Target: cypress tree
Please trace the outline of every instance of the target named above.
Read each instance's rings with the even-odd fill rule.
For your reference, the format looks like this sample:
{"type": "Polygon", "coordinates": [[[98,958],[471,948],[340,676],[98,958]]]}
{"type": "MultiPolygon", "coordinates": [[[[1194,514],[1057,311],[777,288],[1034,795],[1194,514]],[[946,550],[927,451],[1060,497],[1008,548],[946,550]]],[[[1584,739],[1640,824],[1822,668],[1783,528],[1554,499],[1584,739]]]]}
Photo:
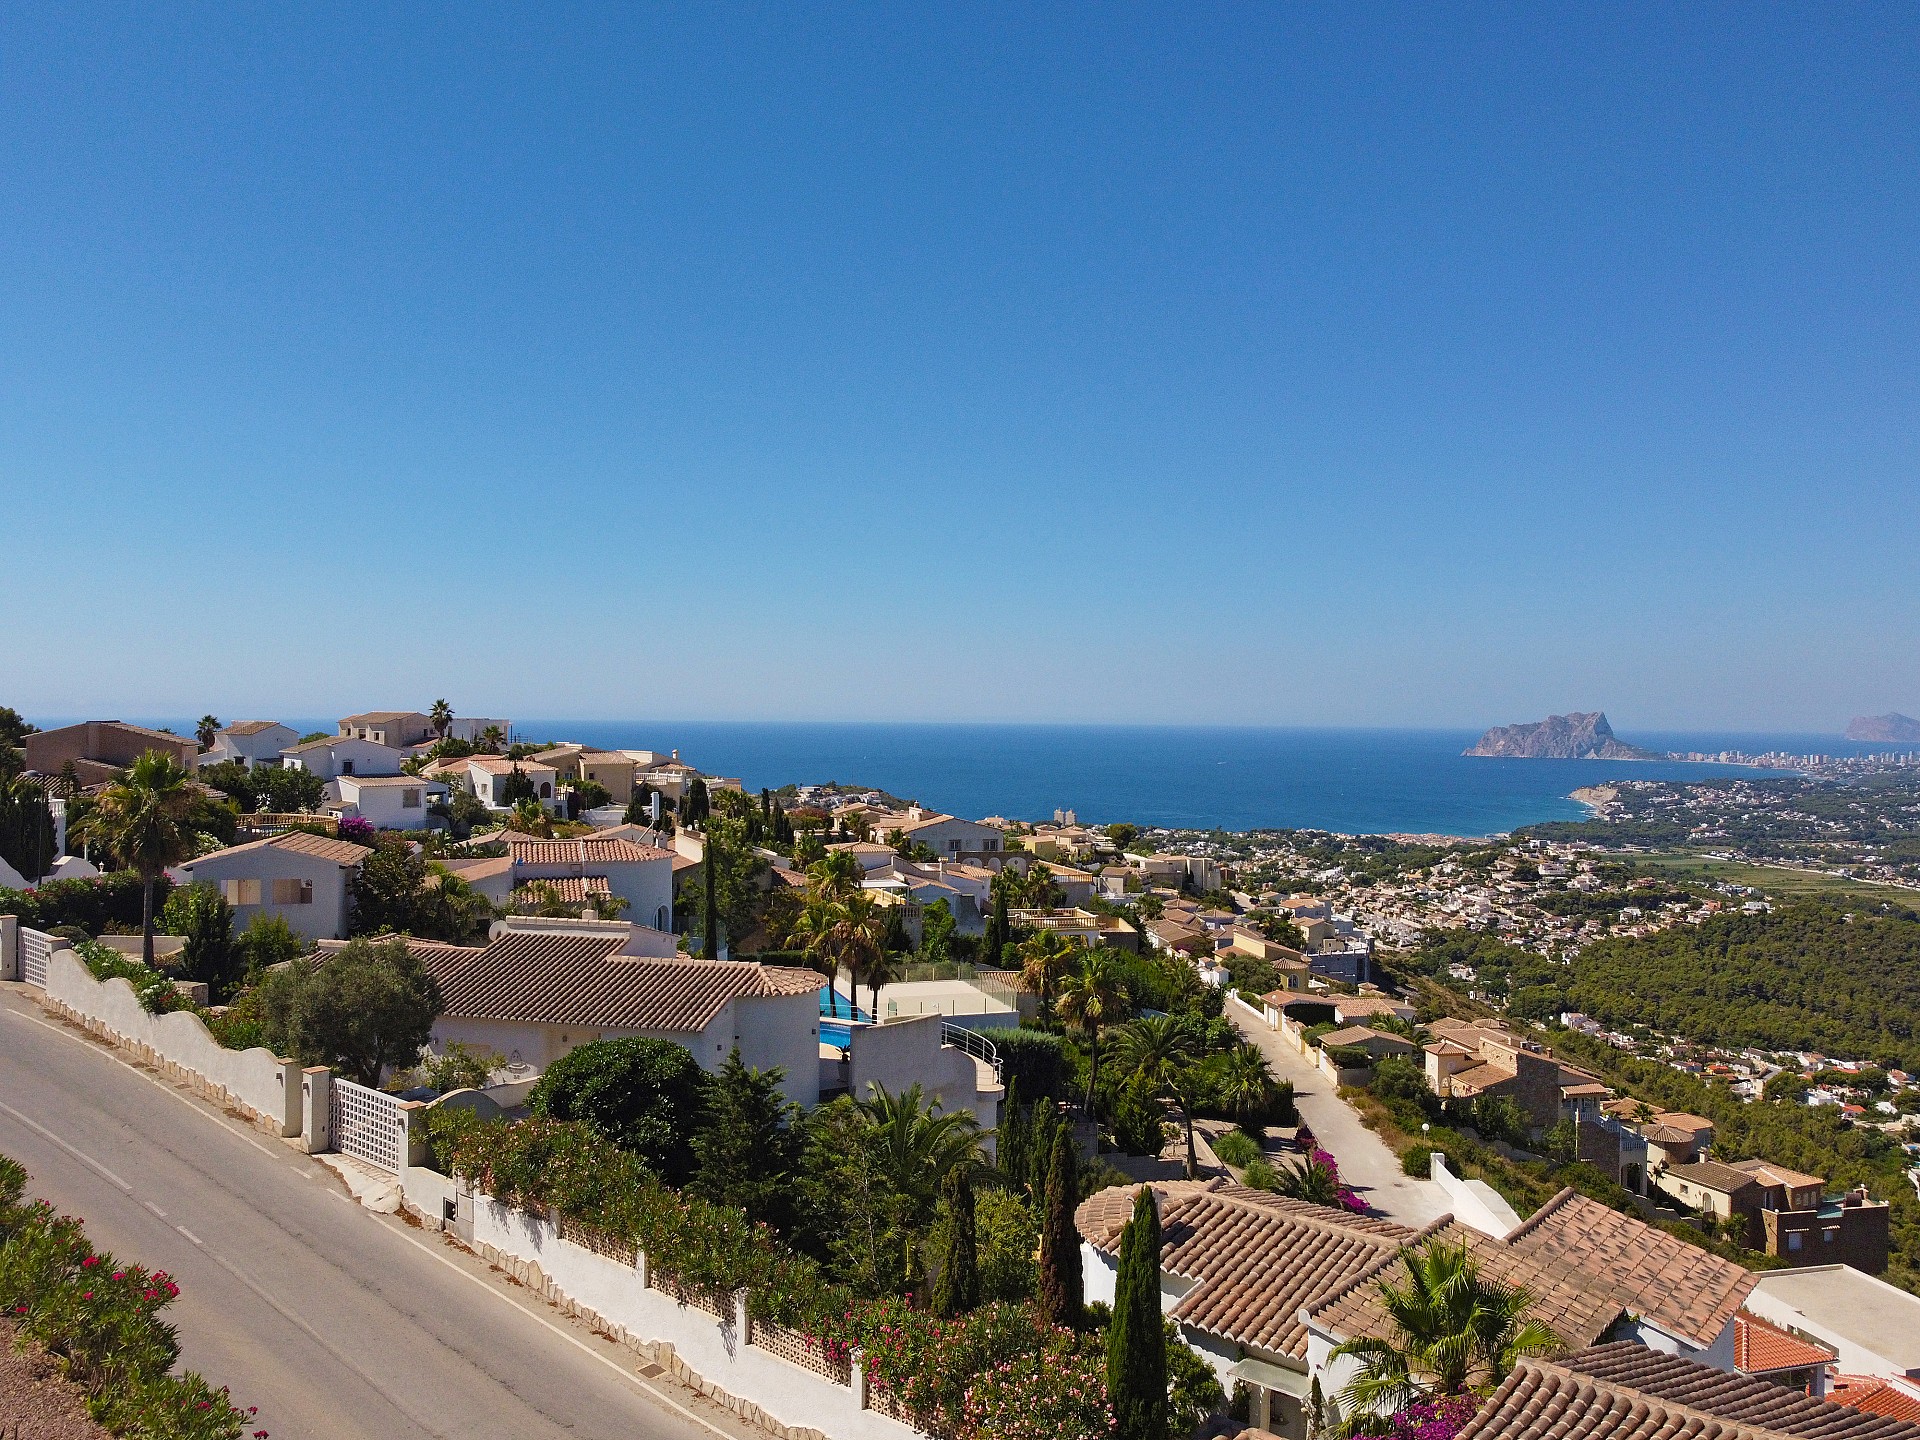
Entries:
{"type": "Polygon", "coordinates": [[[1025,1147],[1026,1173],[1020,1178],[1036,1203],[1044,1203],[1050,1172],[1056,1134],[1062,1128],[1058,1109],[1051,1101],[1043,1099],[1029,1109],[1025,1147]]]}
{"type": "Polygon", "coordinates": [[[1008,1077],[1001,1108],[1001,1120],[996,1137],[996,1164],[1001,1173],[1016,1190],[1024,1184],[1028,1166],[1026,1147],[1030,1134],[1028,1119],[1020,1110],[1016,1079],[1008,1077]]]}
{"type": "Polygon", "coordinates": [[[994,902],[983,948],[985,963],[998,967],[1002,961],[1004,949],[1010,938],[1007,895],[1005,885],[994,885],[993,890],[994,902]]]}
{"type": "Polygon", "coordinates": [[[704,881],[702,958],[711,960],[718,959],[719,928],[714,856],[715,844],[710,836],[703,845],[703,875],[704,881]]]}
{"type": "Polygon", "coordinates": [[[936,1315],[952,1318],[978,1307],[980,1284],[976,1235],[974,1194],[966,1166],[961,1165],[950,1171],[944,1186],[950,1223],[940,1271],[933,1288],[932,1309],[936,1315]]]}
{"type": "Polygon", "coordinates": [[[1053,1127],[1051,1155],[1044,1188],[1044,1211],[1041,1230],[1039,1310],[1046,1323],[1078,1329],[1083,1321],[1083,1285],[1078,1233],[1074,1223],[1074,1212],[1078,1199],[1077,1154],[1070,1126],[1053,1127]]]}
{"type": "Polygon", "coordinates": [[[1114,1421],[1114,1440],[1168,1440],[1169,1406],[1166,1345],[1160,1298],[1160,1224],[1151,1186],[1142,1186],[1137,1195],[1133,1216],[1123,1231],[1114,1305],[1107,1341],[1107,1384],[1114,1421]]]}

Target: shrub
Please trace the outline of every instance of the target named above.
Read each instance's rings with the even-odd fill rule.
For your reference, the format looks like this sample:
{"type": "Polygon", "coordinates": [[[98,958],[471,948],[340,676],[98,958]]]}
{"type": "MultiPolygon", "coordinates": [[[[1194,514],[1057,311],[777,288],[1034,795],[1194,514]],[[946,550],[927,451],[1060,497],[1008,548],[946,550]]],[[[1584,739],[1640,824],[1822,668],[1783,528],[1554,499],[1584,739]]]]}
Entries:
{"type": "Polygon", "coordinates": [[[1255,1159],[1243,1168],[1242,1175],[1242,1183],[1254,1189],[1272,1192],[1277,1192],[1279,1188],[1278,1174],[1270,1163],[1264,1159],[1255,1159]]]}
{"type": "Polygon", "coordinates": [[[153,1015],[194,1008],[165,975],[98,942],[89,940],[75,946],[75,952],[96,980],[124,979],[131,985],[143,1008],[153,1015]]]}
{"type": "Polygon", "coordinates": [[[702,1109],[704,1081],[698,1065],[686,1048],[666,1040],[631,1037],[589,1043],[577,1048],[548,1067],[529,1098],[529,1109],[536,1115],[558,1120],[584,1122],[617,1147],[641,1159],[654,1173],[674,1184],[685,1180],[693,1172],[692,1129],[702,1109]]]}
{"type": "Polygon", "coordinates": [[[1071,1081],[1065,1043],[1060,1036],[1043,1031],[1027,1029],[1003,1030],[993,1031],[990,1036],[1002,1060],[1005,1081],[1017,1085],[1022,1100],[1029,1105],[1041,1099],[1068,1099],[1071,1081]]]}
{"type": "Polygon", "coordinates": [[[1401,1155],[1401,1168],[1406,1175],[1418,1178],[1431,1178],[1431,1159],[1436,1152],[1434,1147],[1422,1144],[1408,1147],[1401,1155]]]}
{"type": "MultiPolygon", "coordinates": [[[[104,932],[110,924],[137,929],[142,917],[142,882],[136,872],[121,871],[88,878],[57,880],[23,891],[0,889],[0,913],[16,914],[25,926],[48,931],[64,925],[76,925],[94,936],[104,932]]],[[[171,883],[163,875],[155,881],[154,904],[158,914],[171,891],[171,883]]]]}
{"type": "Polygon", "coordinates": [[[1239,1130],[1233,1130],[1224,1134],[1212,1143],[1212,1149],[1221,1161],[1237,1169],[1243,1168],[1259,1159],[1261,1155],[1261,1147],[1249,1135],[1239,1130]]]}
{"type": "Polygon", "coordinates": [[[1425,1109],[1434,1102],[1434,1096],[1424,1073],[1412,1060],[1402,1056],[1390,1056],[1378,1062],[1369,1086],[1374,1095],[1384,1101],[1399,1099],[1412,1101],[1425,1109]]]}
{"type": "Polygon", "coordinates": [[[27,1176],[18,1164],[0,1155],[0,1307],[27,1337],[42,1346],[86,1393],[90,1412],[112,1433],[182,1440],[238,1440],[250,1417],[195,1373],[171,1374],[180,1350],[172,1328],[158,1315],[180,1292],[166,1272],[123,1263],[91,1247],[78,1220],[57,1215],[46,1202],[21,1203],[27,1176]]]}

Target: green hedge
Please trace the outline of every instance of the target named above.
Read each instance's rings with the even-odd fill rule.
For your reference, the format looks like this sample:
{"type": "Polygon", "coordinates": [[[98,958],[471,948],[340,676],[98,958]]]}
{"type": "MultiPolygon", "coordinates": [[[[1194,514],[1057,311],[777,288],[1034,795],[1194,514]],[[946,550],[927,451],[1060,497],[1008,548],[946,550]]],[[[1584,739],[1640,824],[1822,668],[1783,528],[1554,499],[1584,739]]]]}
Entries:
{"type": "MultiPolygon", "coordinates": [[[[98,936],[110,925],[132,928],[140,926],[142,915],[141,879],[135,871],[121,871],[83,879],[54,880],[24,891],[0,889],[0,913],[19,915],[22,925],[47,931],[62,925],[74,925],[98,936]]],[[[163,875],[154,882],[154,912],[157,916],[173,886],[163,875]]]]}
{"type": "Polygon", "coordinates": [[[1006,1083],[1016,1084],[1022,1102],[1031,1103],[1043,1098],[1056,1099],[1070,1098],[1071,1070],[1066,1045],[1061,1036],[1049,1032],[1030,1029],[991,1029],[983,1032],[996,1048],[1001,1059],[1006,1083]]]}
{"type": "Polygon", "coordinates": [[[82,1388],[91,1415],[113,1434],[171,1440],[235,1440],[247,1430],[251,1413],[232,1406],[224,1389],[216,1391],[196,1373],[171,1374],[180,1351],[173,1329],[158,1314],[180,1291],[166,1273],[123,1263],[91,1246],[78,1219],[57,1215],[46,1201],[22,1203],[27,1177],[23,1167],[0,1154],[0,1312],[60,1362],[69,1379],[82,1388]]]}
{"type": "MultiPolygon", "coordinates": [[[[866,1299],[829,1280],[812,1260],[791,1250],[775,1231],[732,1208],[664,1187],[643,1165],[584,1125],[535,1119],[516,1122],[476,1120],[469,1112],[427,1111],[428,1134],[439,1164],[499,1201],[590,1225],[647,1253],[650,1271],[716,1298],[744,1288],[754,1319],[802,1332],[827,1355],[845,1356],[853,1346],[862,1349],[871,1383],[895,1396],[932,1435],[962,1437],[991,1434],[968,1416],[968,1400],[977,1380],[1022,1357],[1048,1352],[1058,1357],[1069,1333],[1046,1326],[1031,1303],[994,1303],[954,1319],[941,1320],[898,1297],[866,1299]]],[[[1105,1381],[1094,1357],[1081,1373],[1062,1374],[1037,1403],[1060,1407],[1038,1417],[1059,1440],[1095,1440],[1098,1434],[1077,1423],[1074,1401],[1105,1381]]]]}

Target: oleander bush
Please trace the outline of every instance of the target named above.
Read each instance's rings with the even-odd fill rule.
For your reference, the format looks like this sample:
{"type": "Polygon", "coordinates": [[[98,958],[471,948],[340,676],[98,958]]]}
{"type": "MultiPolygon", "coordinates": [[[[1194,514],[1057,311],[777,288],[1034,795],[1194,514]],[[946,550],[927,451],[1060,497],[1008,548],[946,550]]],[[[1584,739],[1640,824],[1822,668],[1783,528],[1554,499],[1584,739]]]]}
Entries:
{"type": "MultiPolygon", "coordinates": [[[[43,931],[70,924],[97,936],[112,925],[137,929],[142,921],[142,878],[134,871],[119,871],[93,877],[49,881],[22,891],[0,889],[0,912],[18,915],[22,925],[43,931]]],[[[164,875],[155,881],[155,914],[162,907],[172,888],[164,875]]]]}
{"type": "MultiPolygon", "coordinates": [[[[45,1349],[84,1393],[90,1414],[113,1434],[155,1440],[237,1440],[247,1429],[252,1411],[241,1411],[196,1373],[170,1374],[180,1352],[175,1331],[159,1314],[180,1292],[167,1273],[125,1263],[92,1248],[78,1219],[57,1215],[46,1201],[23,1201],[27,1176],[21,1166],[0,1154],[0,1310],[22,1334],[45,1349]]],[[[266,1431],[254,1430],[254,1440],[265,1440],[266,1431]]]]}
{"type": "Polygon", "coordinates": [[[468,1112],[428,1111],[429,1135],[437,1163],[495,1199],[533,1212],[576,1219],[644,1250],[650,1271],[717,1298],[745,1288],[754,1319],[799,1331],[828,1355],[861,1349],[869,1382],[915,1416],[931,1434],[948,1437],[1043,1434],[1063,1440],[1089,1440],[1106,1433],[1103,1356],[1081,1336],[1046,1325],[1028,1302],[993,1302],[946,1320],[914,1306],[912,1295],[865,1298],[831,1280],[814,1260],[793,1250],[770,1225],[751,1222],[742,1211],[668,1188],[640,1161],[583,1124],[535,1118],[517,1122],[479,1120],[468,1112]]]}

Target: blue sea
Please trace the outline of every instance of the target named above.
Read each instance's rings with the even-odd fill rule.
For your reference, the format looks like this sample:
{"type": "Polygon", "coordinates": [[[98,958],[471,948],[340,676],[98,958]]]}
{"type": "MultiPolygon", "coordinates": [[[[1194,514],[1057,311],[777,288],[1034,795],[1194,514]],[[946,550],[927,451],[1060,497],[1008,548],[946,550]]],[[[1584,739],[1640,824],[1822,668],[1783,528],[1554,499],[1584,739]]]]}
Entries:
{"type": "MultiPolygon", "coordinates": [[[[1738,771],[1734,767],[1650,762],[1507,760],[1461,756],[1478,731],[1187,727],[700,722],[515,721],[515,732],[617,748],[679,749],[683,758],[710,773],[740,777],[750,789],[832,781],[874,787],[946,812],[1033,820],[1071,809],[1084,824],[1120,821],[1175,827],[1294,827],[1357,833],[1491,834],[1546,820],[1583,818],[1587,812],[1568,792],[1614,779],[1686,779],[1738,771]]],[[[1646,735],[1627,737],[1652,749],[1697,751],[1790,749],[1795,753],[1854,749],[1836,737],[1646,735]]]]}
{"type": "MultiPolygon", "coordinates": [[[[1655,762],[1509,760],[1461,756],[1480,732],[1463,730],[1263,728],[1064,725],[555,720],[514,719],[515,737],[678,752],[706,772],[740,777],[750,789],[832,781],[874,787],[946,812],[1033,820],[1071,809],[1084,824],[1124,821],[1173,827],[1306,828],[1352,833],[1494,834],[1536,822],[1584,818],[1587,810],[1568,796],[1573,789],[1623,779],[1692,779],[1748,771],[1728,766],[1655,762]]],[[[1846,754],[1889,748],[1855,744],[1830,734],[1637,733],[1621,738],[1657,751],[1846,754]]],[[[332,730],[332,720],[288,719],[297,731],[332,730]]],[[[193,722],[174,717],[142,720],[190,734],[193,722]]]]}

